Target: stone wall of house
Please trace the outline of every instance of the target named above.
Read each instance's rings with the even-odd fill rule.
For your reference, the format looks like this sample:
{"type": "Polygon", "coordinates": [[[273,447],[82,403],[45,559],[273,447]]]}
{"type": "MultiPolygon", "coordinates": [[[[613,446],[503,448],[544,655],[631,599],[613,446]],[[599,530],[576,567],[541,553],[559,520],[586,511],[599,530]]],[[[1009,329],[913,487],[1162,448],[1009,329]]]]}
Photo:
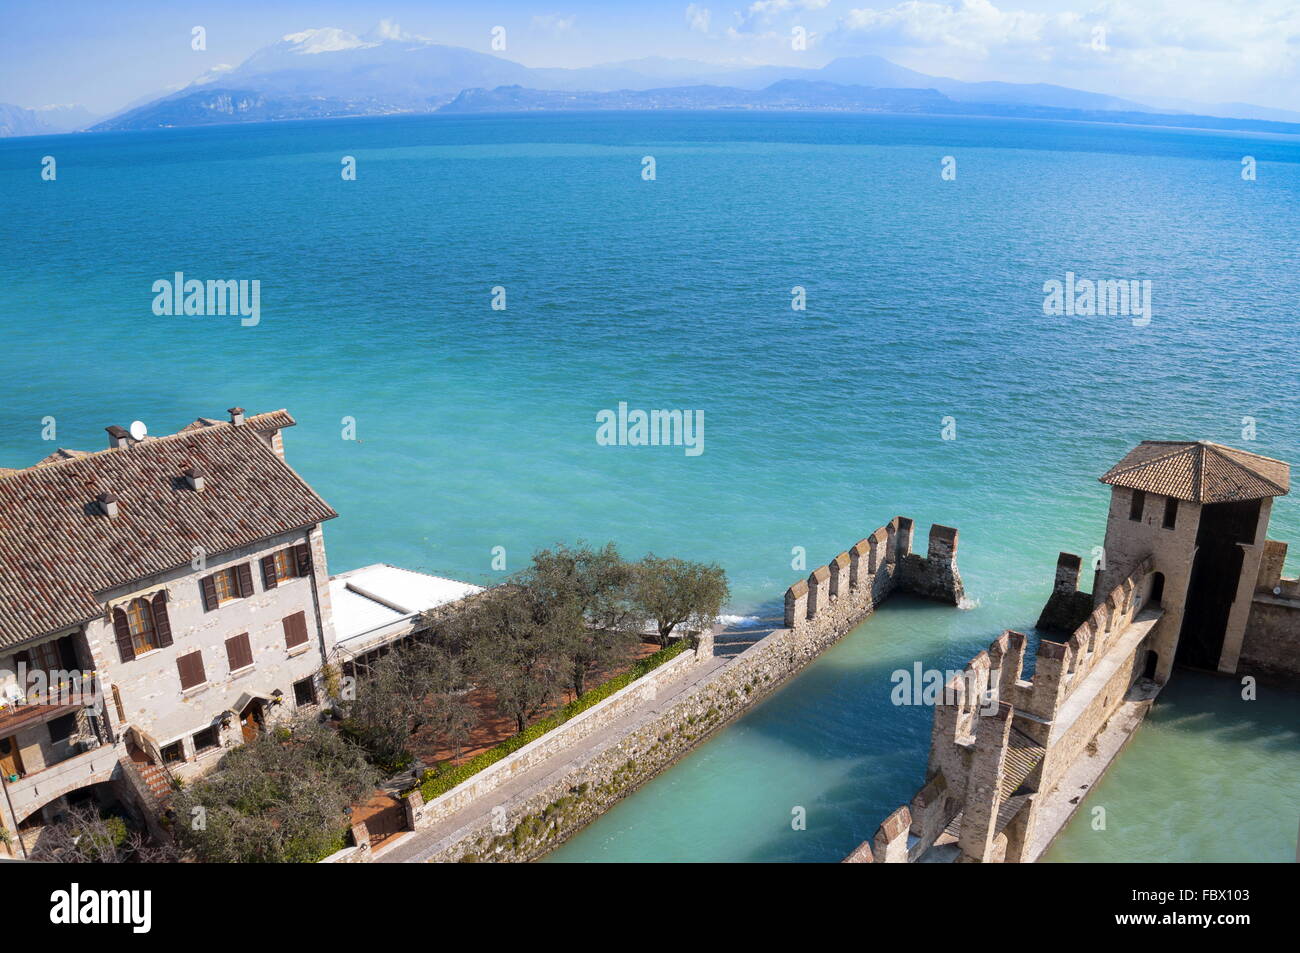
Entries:
{"type": "MultiPolygon", "coordinates": [[[[909,590],[956,605],[963,595],[955,562],[957,531],[943,526],[931,529],[929,556],[916,558],[911,552],[913,521],[899,517],[790,588],[785,596],[786,627],[776,630],[709,675],[663,712],[645,716],[622,736],[578,757],[557,780],[540,783],[531,791],[444,838],[432,851],[431,861],[528,861],[544,854],[689,751],[793,675],[860,622],[894,589],[909,590]]],[[[417,803],[411,810],[418,817],[426,807],[417,803]]]]}
{"type": "Polygon", "coordinates": [[[1282,575],[1288,548],[1286,543],[1268,539],[1265,545],[1238,664],[1238,673],[1250,675],[1292,688],[1300,688],[1300,578],[1287,578],[1282,575]]]}
{"type": "MultiPolygon", "coordinates": [[[[329,591],[319,526],[225,553],[209,556],[202,572],[186,567],[105,594],[106,615],[86,625],[86,638],[102,683],[111,696],[115,686],[128,724],[152,740],[158,749],[180,740],[187,760],[171,769],[183,777],[203,772],[216,763],[225,749],[243,743],[239,725],[233,718],[227,727],[218,727],[221,745],[197,755],[191,736],[213,725],[244,693],[271,698],[278,688],[282,701],[266,713],[271,720],[294,710],[293,683],[319,674],[334,633],[322,630],[318,590],[329,591]],[[117,647],[110,609],[138,595],[151,596],[165,589],[173,643],[123,663],[117,647]],[[254,593],[206,612],[199,582],[203,576],[240,563],[250,564],[254,593]],[[305,542],[313,547],[313,576],[282,580],[274,589],[266,589],[259,560],[285,547],[305,542]],[[206,683],[188,690],[181,689],[177,658],[201,650],[206,683]],[[225,640],[247,632],[253,657],[253,665],[232,674],[225,640]],[[287,648],[282,619],[297,612],[304,612],[309,639],[299,647],[287,648]]],[[[116,732],[122,734],[114,698],[105,702],[116,732]]]]}

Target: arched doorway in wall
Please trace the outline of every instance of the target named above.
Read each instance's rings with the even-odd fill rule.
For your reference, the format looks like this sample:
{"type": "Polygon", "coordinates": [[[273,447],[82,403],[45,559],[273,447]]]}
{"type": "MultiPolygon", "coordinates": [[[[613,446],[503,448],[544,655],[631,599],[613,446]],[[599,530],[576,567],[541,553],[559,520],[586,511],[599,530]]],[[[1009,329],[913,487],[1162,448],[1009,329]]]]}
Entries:
{"type": "Polygon", "coordinates": [[[1163,573],[1156,572],[1153,576],[1149,595],[1147,601],[1147,605],[1152,606],[1162,606],[1163,592],[1165,584],[1165,578],[1163,573]]]}
{"type": "Polygon", "coordinates": [[[1145,657],[1142,677],[1154,681],[1156,677],[1159,663],[1159,656],[1157,652],[1153,650],[1147,650],[1145,657]]]}
{"type": "Polygon", "coordinates": [[[1253,541],[1257,533],[1261,501],[1253,500],[1206,504],[1202,509],[1196,540],[1196,547],[1175,657],[1175,665],[1216,671],[1221,656],[1227,622],[1235,599],[1243,564],[1243,550],[1241,544],[1253,541]]]}

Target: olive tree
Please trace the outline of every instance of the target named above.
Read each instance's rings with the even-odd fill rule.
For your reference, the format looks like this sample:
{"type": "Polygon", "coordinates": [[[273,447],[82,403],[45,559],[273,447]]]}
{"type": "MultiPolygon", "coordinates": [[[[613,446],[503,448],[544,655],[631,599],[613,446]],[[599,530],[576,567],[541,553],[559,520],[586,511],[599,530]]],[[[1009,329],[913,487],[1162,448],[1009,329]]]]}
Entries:
{"type": "Polygon", "coordinates": [[[371,794],[379,778],[362,750],[325,725],[305,720],[276,728],[227,753],[212,774],[179,790],[173,798],[174,832],[182,844],[204,862],[313,862],[342,847],[349,825],[347,817],[350,806],[371,794]]]}
{"type": "Polygon", "coordinates": [[[584,693],[587,677],[628,662],[640,637],[641,622],[631,597],[635,573],[632,565],[624,561],[613,542],[595,550],[581,543],[573,547],[561,545],[535,553],[530,567],[517,576],[518,584],[532,590],[545,609],[570,665],[570,685],[576,698],[584,693]]]}
{"type": "Polygon", "coordinates": [[[514,720],[519,732],[554,701],[568,679],[566,624],[536,590],[510,583],[483,593],[462,611],[443,614],[437,618],[436,643],[456,654],[477,687],[489,690],[500,713],[514,720]]]}
{"type": "Polygon", "coordinates": [[[380,659],[357,681],[353,698],[339,702],[338,709],[344,717],[343,730],[367,751],[375,763],[388,772],[400,770],[410,762],[409,742],[413,734],[425,725],[467,735],[474,725],[472,707],[454,702],[454,693],[466,686],[459,662],[450,652],[436,645],[418,642],[395,648],[380,659]]]}
{"type": "Polygon", "coordinates": [[[716,564],[706,564],[674,558],[660,558],[650,553],[636,565],[632,594],[632,602],[637,613],[654,624],[657,640],[661,646],[668,646],[677,627],[697,632],[712,626],[730,594],[725,571],[716,564]]]}
{"type": "Polygon", "coordinates": [[[28,854],[28,859],[36,862],[75,863],[172,862],[181,858],[173,844],[152,842],[142,831],[133,828],[121,817],[104,814],[94,806],[78,806],[70,809],[57,821],[43,829],[35,846],[28,854]]]}

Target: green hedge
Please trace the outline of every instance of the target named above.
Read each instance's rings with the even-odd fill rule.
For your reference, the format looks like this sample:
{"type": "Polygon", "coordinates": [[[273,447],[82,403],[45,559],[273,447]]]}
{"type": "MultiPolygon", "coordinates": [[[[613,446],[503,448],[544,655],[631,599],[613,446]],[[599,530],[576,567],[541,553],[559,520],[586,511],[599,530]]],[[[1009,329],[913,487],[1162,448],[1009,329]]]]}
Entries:
{"type": "Polygon", "coordinates": [[[553,714],[532,724],[522,731],[458,766],[440,765],[426,771],[418,787],[426,803],[445,793],[471,777],[600,702],[691,647],[688,639],[682,639],[638,661],[626,672],[614,677],[585,693],[553,714]]]}

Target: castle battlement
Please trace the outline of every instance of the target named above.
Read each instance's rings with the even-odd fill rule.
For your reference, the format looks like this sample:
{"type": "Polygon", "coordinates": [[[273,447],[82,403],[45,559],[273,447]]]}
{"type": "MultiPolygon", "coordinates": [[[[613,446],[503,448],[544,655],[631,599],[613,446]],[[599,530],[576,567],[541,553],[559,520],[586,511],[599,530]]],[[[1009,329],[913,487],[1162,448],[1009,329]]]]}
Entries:
{"type": "MultiPolygon", "coordinates": [[[[1052,591],[1040,616],[1031,677],[1024,677],[1028,635],[1007,629],[948,680],[935,706],[926,782],[907,806],[898,809],[847,860],[899,862],[926,859],[1014,863],[1038,858],[1138,724],[1176,663],[1297,684],[1300,680],[1300,579],[1283,578],[1287,544],[1265,538],[1272,500],[1290,489],[1287,464],[1217,444],[1147,441],[1138,446],[1100,479],[1112,487],[1106,535],[1091,594],[1078,588],[1083,566],[1080,556],[1064,552],[1058,557],[1052,591]]],[[[904,579],[910,571],[914,592],[938,582],[956,547],[956,533],[934,526],[923,571],[897,542],[890,555],[904,579]]]]}
{"type": "Polygon", "coordinates": [[[797,632],[809,628],[841,627],[851,622],[855,624],[896,589],[955,605],[965,596],[956,564],[958,530],[936,524],[931,527],[926,557],[912,553],[913,520],[899,516],[880,528],[788,588],[785,595],[784,627],[797,632]]]}

